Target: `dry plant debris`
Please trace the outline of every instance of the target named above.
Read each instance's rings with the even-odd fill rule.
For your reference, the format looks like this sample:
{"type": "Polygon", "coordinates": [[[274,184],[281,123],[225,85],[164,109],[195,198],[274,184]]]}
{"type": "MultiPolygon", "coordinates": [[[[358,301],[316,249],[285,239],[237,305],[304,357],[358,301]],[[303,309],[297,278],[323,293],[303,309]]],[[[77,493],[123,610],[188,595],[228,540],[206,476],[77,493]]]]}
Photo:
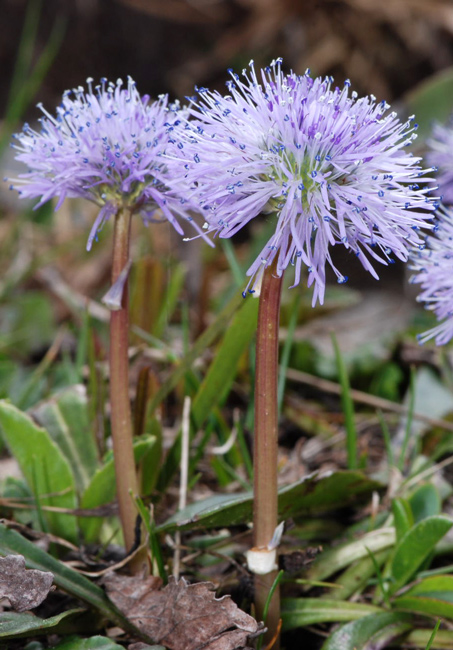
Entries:
{"type": "Polygon", "coordinates": [[[30,610],[40,605],[47,596],[51,588],[54,577],[52,573],[38,570],[26,569],[24,556],[18,555],[11,555],[0,559],[0,598],[7,598],[15,611],[22,612],[30,610]]]}
{"type": "Polygon", "coordinates": [[[250,616],[238,608],[229,596],[215,598],[215,587],[210,581],[190,585],[183,579],[177,580],[170,578],[168,585],[160,590],[160,578],[150,577],[140,580],[136,578],[112,573],[104,577],[104,583],[109,598],[138,628],[142,630],[157,643],[161,643],[171,650],[237,650],[246,648],[248,638],[258,636],[263,628],[250,616]]]}

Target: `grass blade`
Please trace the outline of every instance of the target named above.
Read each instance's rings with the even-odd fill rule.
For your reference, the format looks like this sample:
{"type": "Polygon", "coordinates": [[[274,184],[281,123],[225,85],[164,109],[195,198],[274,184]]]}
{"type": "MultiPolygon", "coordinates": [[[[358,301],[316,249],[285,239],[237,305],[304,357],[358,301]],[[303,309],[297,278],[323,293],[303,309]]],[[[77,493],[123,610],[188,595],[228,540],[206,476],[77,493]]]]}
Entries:
{"type": "Polygon", "coordinates": [[[357,433],[355,423],[355,417],[354,406],[350,390],[350,386],[346,366],[342,357],[335,335],[332,333],[332,341],[334,348],[339,377],[339,382],[341,386],[341,398],[345,420],[347,455],[347,463],[348,469],[355,469],[358,467],[357,448],[357,433]]]}

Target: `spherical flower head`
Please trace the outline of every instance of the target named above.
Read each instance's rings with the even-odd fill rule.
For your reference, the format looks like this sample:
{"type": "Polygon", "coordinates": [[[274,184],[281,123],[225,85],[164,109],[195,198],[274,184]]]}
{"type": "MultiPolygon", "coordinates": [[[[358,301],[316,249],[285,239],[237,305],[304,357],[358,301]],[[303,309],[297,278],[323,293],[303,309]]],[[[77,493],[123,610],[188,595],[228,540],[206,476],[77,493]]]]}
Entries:
{"type": "Polygon", "coordinates": [[[87,245],[88,251],[104,222],[120,208],[127,208],[142,215],[145,222],[154,220],[157,208],[182,235],[182,230],[174,215],[191,221],[184,198],[178,198],[168,193],[169,162],[162,157],[175,129],[180,121],[178,104],[170,104],[166,95],[151,103],[148,96],[140,96],[133,80],[129,78],[126,88],[120,79],[114,84],[104,79],[93,89],[93,79],[87,79],[88,91],[81,87],[65,93],[54,117],[39,105],[44,115],[40,120],[41,128],[39,133],[26,124],[20,134],[15,135],[16,159],[28,165],[28,172],[18,176],[11,187],[18,190],[22,198],[40,198],[37,207],[58,196],[57,210],[66,197],[81,197],[91,200],[101,208],[90,234],[87,245]]]}
{"type": "Polygon", "coordinates": [[[248,271],[251,278],[247,289],[252,292],[264,269],[277,257],[277,272],[280,276],[289,265],[295,268],[295,285],[300,282],[303,265],[308,269],[308,286],[314,284],[313,303],[323,302],[326,279],[326,264],[331,266],[341,284],[347,279],[337,268],[332,258],[332,249],[340,244],[355,253],[365,268],[377,279],[370,258],[387,265],[393,254],[406,262],[409,248],[421,244],[419,229],[429,223],[429,212],[434,208],[420,184],[427,181],[415,157],[405,149],[416,136],[411,121],[402,124],[385,102],[376,103],[375,97],[357,98],[348,81],[342,89],[333,86],[332,79],[311,78],[308,71],[305,75],[283,74],[279,58],[257,76],[253,64],[239,76],[231,71],[232,80],[228,82],[228,96],[199,87],[190,107],[191,119],[177,136],[178,144],[168,150],[170,156],[181,160],[181,182],[188,182],[190,199],[197,202],[204,214],[206,231],[229,238],[254,219],[272,219],[275,226],[272,236],[248,271]]]}
{"type": "Polygon", "coordinates": [[[427,140],[428,150],[426,157],[428,163],[437,169],[436,179],[438,186],[438,190],[444,204],[453,204],[453,115],[447,125],[435,124],[432,130],[431,137],[427,140]]]}
{"type": "Polygon", "coordinates": [[[411,279],[412,283],[421,284],[421,291],[417,300],[425,303],[425,307],[434,312],[440,324],[418,337],[419,341],[423,343],[434,337],[437,345],[442,345],[450,341],[453,336],[453,209],[444,208],[439,210],[435,230],[427,237],[426,246],[411,257],[411,268],[416,272],[411,279]]]}

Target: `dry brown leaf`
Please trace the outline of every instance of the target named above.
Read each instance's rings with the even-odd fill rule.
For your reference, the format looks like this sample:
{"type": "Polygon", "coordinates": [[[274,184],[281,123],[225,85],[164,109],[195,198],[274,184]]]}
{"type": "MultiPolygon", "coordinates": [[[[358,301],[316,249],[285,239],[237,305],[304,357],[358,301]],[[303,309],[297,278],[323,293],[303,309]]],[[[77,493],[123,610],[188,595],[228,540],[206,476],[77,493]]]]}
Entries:
{"type": "Polygon", "coordinates": [[[105,577],[104,582],[108,594],[113,603],[140,629],[141,629],[157,643],[161,643],[171,650],[238,650],[246,647],[247,639],[260,633],[262,627],[250,616],[238,608],[228,595],[221,598],[215,598],[215,586],[209,582],[190,585],[183,579],[177,581],[171,577],[168,585],[162,589],[158,589],[160,579],[151,577],[140,580],[134,577],[112,574],[105,577]]]}
{"type": "Polygon", "coordinates": [[[47,596],[50,590],[54,577],[52,573],[29,569],[26,569],[24,556],[18,555],[11,555],[0,559],[0,598],[7,598],[14,610],[21,612],[30,610],[38,606],[47,596]]]}

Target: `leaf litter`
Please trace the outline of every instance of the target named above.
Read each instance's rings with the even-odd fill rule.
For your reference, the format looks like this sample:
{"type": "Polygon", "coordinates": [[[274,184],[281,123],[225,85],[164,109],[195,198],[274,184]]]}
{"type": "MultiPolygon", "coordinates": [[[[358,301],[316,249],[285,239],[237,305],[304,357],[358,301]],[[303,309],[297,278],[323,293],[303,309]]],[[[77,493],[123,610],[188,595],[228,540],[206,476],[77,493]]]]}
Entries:
{"type": "Polygon", "coordinates": [[[228,595],[216,599],[214,583],[208,582],[189,584],[182,578],[178,580],[171,577],[167,586],[161,589],[161,579],[152,576],[139,580],[135,577],[120,575],[114,573],[104,576],[103,583],[109,597],[122,613],[142,631],[157,643],[161,643],[171,650],[238,650],[248,648],[247,643],[261,634],[264,630],[264,626],[239,608],[228,595]]]}
{"type": "Polygon", "coordinates": [[[10,603],[12,608],[18,612],[24,612],[38,607],[46,598],[52,587],[54,577],[52,573],[38,570],[26,569],[24,556],[19,555],[10,555],[0,559],[0,598],[7,598],[10,603]]]}

